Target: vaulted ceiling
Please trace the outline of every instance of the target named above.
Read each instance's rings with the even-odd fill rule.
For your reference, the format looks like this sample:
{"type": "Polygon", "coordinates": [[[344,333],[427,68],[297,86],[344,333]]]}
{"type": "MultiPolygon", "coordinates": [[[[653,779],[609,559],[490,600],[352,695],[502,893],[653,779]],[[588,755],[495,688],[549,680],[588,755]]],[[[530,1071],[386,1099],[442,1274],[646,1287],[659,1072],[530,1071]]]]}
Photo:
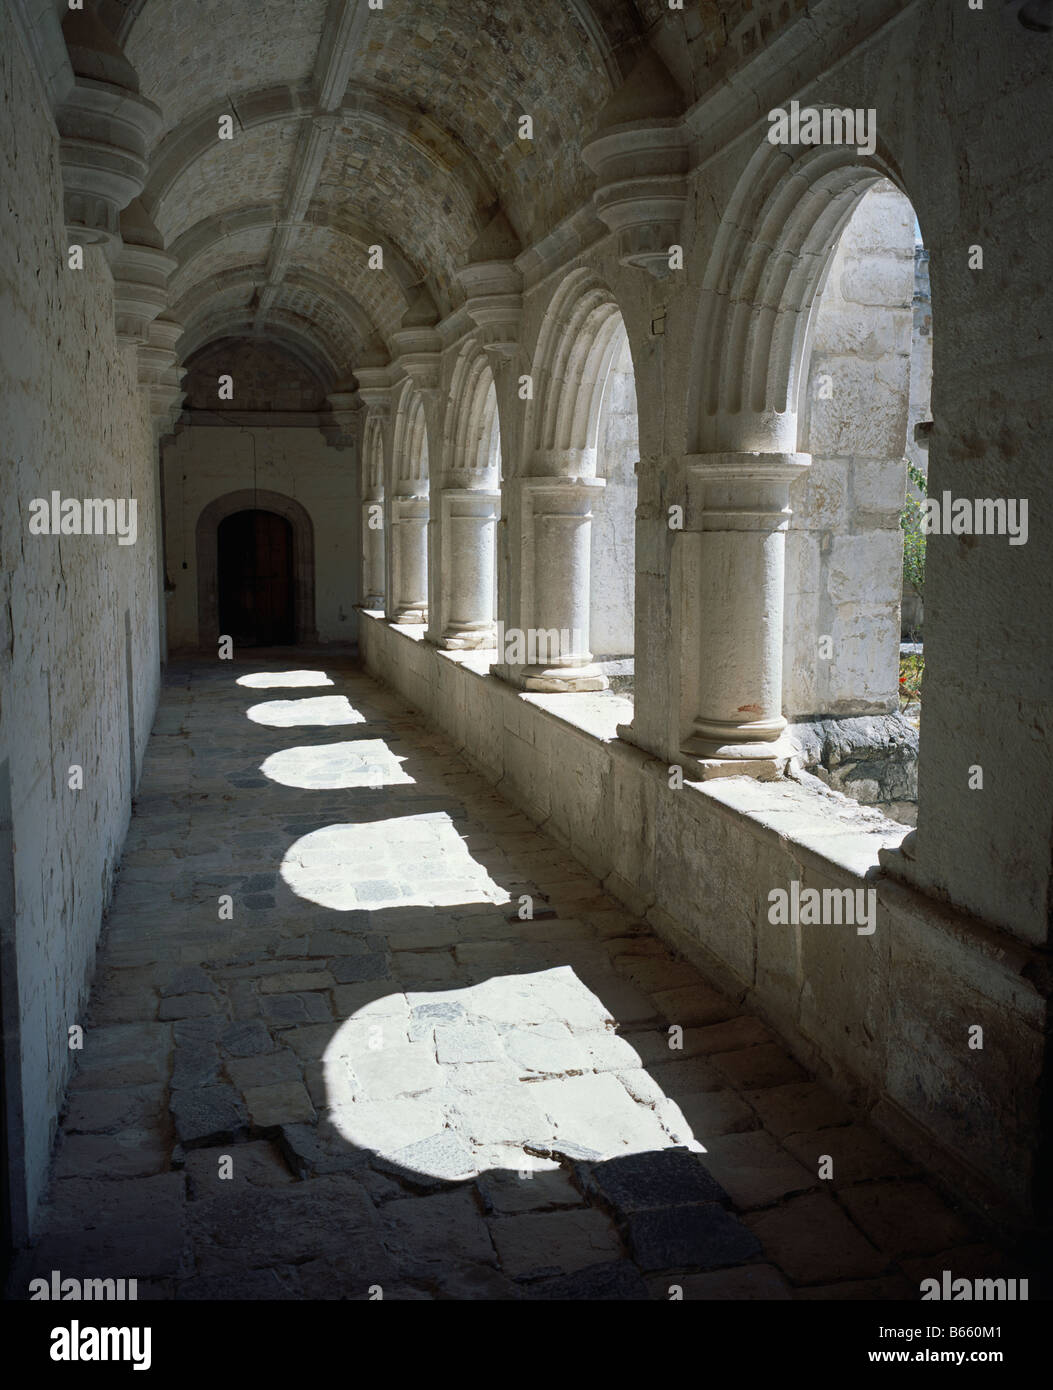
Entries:
{"type": "Polygon", "coordinates": [[[336,378],[348,376],[369,341],[387,342],[424,285],[442,316],[463,298],[455,274],[480,231],[502,211],[524,249],[576,206],[591,185],[579,153],[583,136],[629,66],[644,23],[633,0],[385,0],[381,10],[357,0],[101,0],[97,11],[138,73],[141,94],[160,107],[163,119],[142,201],[179,265],[172,278],[172,315],[186,324],[188,345],[244,333],[309,348],[336,378]],[[383,246],[384,270],[369,269],[369,247],[383,246]],[[522,115],[533,117],[533,141],[519,139],[522,115]],[[221,116],[233,117],[233,139],[219,139],[221,116]]]}

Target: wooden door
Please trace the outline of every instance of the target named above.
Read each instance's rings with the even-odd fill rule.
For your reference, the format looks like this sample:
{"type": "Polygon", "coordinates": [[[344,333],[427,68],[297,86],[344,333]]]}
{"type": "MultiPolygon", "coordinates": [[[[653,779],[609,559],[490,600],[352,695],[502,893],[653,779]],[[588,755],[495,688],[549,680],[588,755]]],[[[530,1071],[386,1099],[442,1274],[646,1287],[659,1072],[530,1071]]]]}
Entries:
{"type": "Polygon", "coordinates": [[[224,519],[218,529],[218,599],[220,632],[233,638],[235,646],[271,646],[292,644],[295,640],[293,549],[292,527],[289,521],[275,513],[261,510],[249,510],[236,513],[224,519]]]}

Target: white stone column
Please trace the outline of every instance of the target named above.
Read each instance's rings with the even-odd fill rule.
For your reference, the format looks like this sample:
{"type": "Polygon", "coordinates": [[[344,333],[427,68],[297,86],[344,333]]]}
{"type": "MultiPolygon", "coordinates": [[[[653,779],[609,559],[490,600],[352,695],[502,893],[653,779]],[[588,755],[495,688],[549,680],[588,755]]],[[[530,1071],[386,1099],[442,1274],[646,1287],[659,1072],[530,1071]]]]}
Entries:
{"type": "MultiPolygon", "coordinates": [[[[361,494],[361,606],[374,611],[383,609],[385,592],[384,539],[386,519],[384,513],[384,447],[377,476],[372,473],[374,461],[368,446],[370,442],[370,424],[374,419],[378,422],[382,442],[388,414],[386,399],[378,402],[374,394],[372,406],[368,404],[363,418],[357,422],[356,436],[361,494]]],[[[359,396],[365,401],[360,384],[359,396]]]]}
{"type": "Polygon", "coordinates": [[[439,644],[448,649],[492,647],[495,637],[493,605],[496,531],[500,513],[500,493],[482,488],[445,488],[441,495],[443,542],[442,607],[445,621],[439,644]]]}
{"type": "MultiPolygon", "coordinates": [[[[500,436],[502,488],[508,489],[518,467],[522,413],[517,394],[520,331],[522,312],[522,277],[511,254],[518,246],[518,239],[503,213],[496,214],[469,250],[469,263],[456,273],[465,291],[465,310],[477,327],[481,343],[488,356],[494,380],[500,436]]],[[[474,626],[453,619],[457,601],[452,600],[450,628],[457,624],[460,636],[472,634],[470,645],[490,646],[494,643],[493,582],[496,568],[498,606],[505,626],[514,606],[509,548],[507,500],[500,491],[490,491],[498,479],[490,476],[472,505],[478,511],[493,508],[493,526],[481,527],[465,548],[465,573],[457,573],[463,561],[455,557],[449,581],[450,592],[474,593],[474,598],[465,601],[465,611],[488,612],[492,620],[484,641],[474,639],[474,626]]],[[[460,508],[463,519],[468,503],[460,508]]],[[[471,524],[461,519],[464,530],[471,524]]]]}
{"type": "Polygon", "coordinates": [[[421,624],[427,622],[428,600],[427,532],[429,513],[429,499],[427,493],[415,495],[397,495],[392,500],[392,569],[393,591],[388,611],[392,622],[403,624],[421,624]]]}
{"type": "Polygon", "coordinates": [[[413,482],[405,475],[405,459],[394,460],[393,474],[395,494],[391,505],[391,566],[392,590],[388,597],[388,615],[391,621],[402,624],[428,624],[429,607],[429,519],[431,515],[430,497],[435,487],[434,477],[441,453],[442,400],[440,391],[442,339],[435,327],[439,314],[429,290],[421,285],[402,320],[402,326],[391,335],[395,348],[394,369],[410,379],[423,404],[428,461],[428,477],[413,482]]]}
{"type": "Polygon", "coordinates": [[[378,497],[370,497],[362,502],[363,607],[373,610],[382,610],[384,606],[384,558],[383,503],[378,497]]]}
{"type": "MultiPolygon", "coordinates": [[[[164,669],[168,656],[168,638],[167,605],[169,599],[166,545],[166,512],[163,453],[164,443],[180,414],[184,393],[181,385],[185,372],[178,360],[176,346],[184,331],[183,325],[166,314],[160,314],[144,325],[145,336],[136,346],[137,377],[139,386],[147,401],[151,420],[155,462],[155,481],[158,626],[160,664],[164,669]]],[[[115,303],[119,319],[121,310],[119,296],[115,286],[115,303]]]]}
{"type": "Polygon", "coordinates": [[[809,465],[808,455],[785,453],[695,455],[686,460],[688,494],[683,581],[683,638],[682,748],[696,759],[702,776],[772,774],[778,761],[792,751],[781,737],[786,726],[781,710],[785,533],[791,516],[789,486],[809,465]]]}
{"type": "Polygon", "coordinates": [[[551,692],[601,690],[609,684],[589,651],[590,568],[593,504],[605,484],[603,479],[552,475],[526,477],[516,481],[521,542],[518,622],[514,628],[499,631],[499,662],[493,673],[525,689],[551,692]]]}
{"type": "Polygon", "coordinates": [[[362,603],[365,608],[387,612],[387,604],[391,595],[390,578],[391,540],[393,515],[390,483],[393,457],[393,425],[389,366],[381,364],[383,349],[378,345],[355,369],[359,396],[368,410],[361,434],[360,466],[363,483],[362,526],[362,603]],[[367,482],[366,469],[371,461],[366,458],[365,442],[369,433],[369,422],[375,419],[379,425],[382,444],[382,458],[379,481],[367,482]],[[369,509],[381,506],[380,525],[370,524],[375,516],[369,509]]]}

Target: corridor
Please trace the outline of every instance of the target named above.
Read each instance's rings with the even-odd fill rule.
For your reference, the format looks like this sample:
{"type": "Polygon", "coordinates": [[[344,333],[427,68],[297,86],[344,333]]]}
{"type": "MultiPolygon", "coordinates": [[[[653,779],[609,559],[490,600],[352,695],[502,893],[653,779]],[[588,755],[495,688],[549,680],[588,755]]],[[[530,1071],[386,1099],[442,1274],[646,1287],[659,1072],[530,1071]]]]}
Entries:
{"type": "Polygon", "coordinates": [[[466,767],[446,740],[428,731],[391,693],[345,660],[297,654],[295,659],[169,665],[97,965],[35,1247],[24,1256],[18,1283],[41,1274],[138,1278],[140,1299],[671,1299],[913,1299],[928,1276],[1018,1275],[908,1163],[797,1065],[754,1016],[719,994],[612,899],[556,844],[466,767]]]}

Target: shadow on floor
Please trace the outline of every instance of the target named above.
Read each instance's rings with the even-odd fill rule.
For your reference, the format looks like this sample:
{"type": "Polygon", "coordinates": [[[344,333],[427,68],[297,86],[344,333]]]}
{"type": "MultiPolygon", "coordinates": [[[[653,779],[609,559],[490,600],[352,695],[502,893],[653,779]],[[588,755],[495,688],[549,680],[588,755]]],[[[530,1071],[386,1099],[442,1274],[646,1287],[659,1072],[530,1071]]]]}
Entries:
{"type": "Polygon", "coordinates": [[[656,1299],[917,1298],[920,1280],[949,1267],[960,1277],[1018,1274],[901,1157],[810,1078],[771,1036],[615,903],[575,861],[499,797],[388,693],[342,658],[321,664],[297,653],[171,667],[148,752],[62,1126],[40,1240],[17,1267],[13,1297],[36,1275],[139,1279],[139,1298],[299,1299],[656,1299]]]}

